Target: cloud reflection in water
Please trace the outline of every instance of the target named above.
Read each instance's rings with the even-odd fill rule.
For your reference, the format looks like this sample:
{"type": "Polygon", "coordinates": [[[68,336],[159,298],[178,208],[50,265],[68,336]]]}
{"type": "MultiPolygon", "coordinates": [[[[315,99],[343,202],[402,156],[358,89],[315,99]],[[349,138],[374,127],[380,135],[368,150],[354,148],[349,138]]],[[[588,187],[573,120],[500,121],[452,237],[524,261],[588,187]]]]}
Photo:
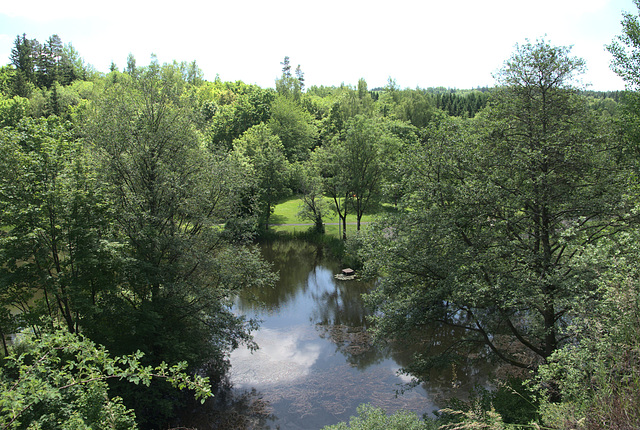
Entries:
{"type": "Polygon", "coordinates": [[[286,332],[279,330],[264,328],[255,333],[254,338],[260,349],[252,353],[246,346],[233,351],[230,358],[232,364],[231,379],[235,386],[239,388],[255,387],[260,388],[271,385],[279,385],[298,382],[309,375],[311,367],[319,358],[321,351],[320,343],[313,341],[313,335],[307,327],[289,327],[286,332]]]}

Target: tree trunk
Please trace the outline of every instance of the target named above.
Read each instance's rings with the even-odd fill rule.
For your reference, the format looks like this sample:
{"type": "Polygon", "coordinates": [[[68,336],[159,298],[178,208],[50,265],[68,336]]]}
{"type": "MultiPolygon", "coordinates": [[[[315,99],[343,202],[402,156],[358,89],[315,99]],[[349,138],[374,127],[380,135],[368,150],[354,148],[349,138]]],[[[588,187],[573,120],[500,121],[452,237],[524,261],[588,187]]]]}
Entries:
{"type": "Polygon", "coordinates": [[[325,228],[323,223],[322,216],[321,214],[316,214],[315,221],[315,229],[317,233],[324,234],[325,232],[325,228]]]}
{"type": "Polygon", "coordinates": [[[6,341],[5,335],[2,329],[0,327],[0,335],[2,338],[3,347],[4,351],[5,357],[9,355],[8,347],[6,341]]]}
{"type": "Polygon", "coordinates": [[[268,231],[269,227],[269,221],[271,213],[271,208],[270,204],[267,204],[266,214],[265,219],[265,231],[268,231]]]}
{"type": "Polygon", "coordinates": [[[343,228],[343,235],[342,237],[345,242],[347,239],[346,231],[347,225],[346,219],[347,217],[347,204],[349,196],[349,195],[348,191],[345,195],[344,205],[344,217],[342,218],[343,228]]]}

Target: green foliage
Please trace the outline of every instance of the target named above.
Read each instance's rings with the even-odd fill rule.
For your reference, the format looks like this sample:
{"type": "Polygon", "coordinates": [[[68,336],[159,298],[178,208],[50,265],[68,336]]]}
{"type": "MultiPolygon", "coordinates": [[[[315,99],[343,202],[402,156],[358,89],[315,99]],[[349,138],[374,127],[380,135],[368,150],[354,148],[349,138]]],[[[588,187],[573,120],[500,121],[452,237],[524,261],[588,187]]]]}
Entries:
{"type": "Polygon", "coordinates": [[[13,77],[16,73],[15,68],[9,65],[5,66],[0,66],[0,98],[9,97],[12,93],[11,89],[13,77]]]}
{"type": "Polygon", "coordinates": [[[312,154],[311,161],[315,169],[319,172],[322,179],[323,193],[330,198],[333,204],[332,208],[337,215],[339,224],[342,224],[342,238],[346,241],[346,221],[349,205],[350,195],[349,191],[346,187],[346,183],[342,179],[342,173],[340,169],[340,164],[341,160],[339,159],[340,147],[338,141],[334,141],[329,145],[317,148],[312,154]]]}
{"type": "MultiPolygon", "coordinates": [[[[232,298],[239,289],[247,285],[267,285],[275,279],[256,251],[245,247],[232,227],[228,231],[224,226],[243,225],[243,193],[250,181],[240,166],[223,153],[214,152],[205,147],[196,128],[195,103],[180,67],[153,63],[148,67],[140,70],[136,80],[123,73],[106,86],[87,117],[84,131],[87,141],[94,145],[100,161],[104,179],[109,186],[117,231],[122,242],[124,259],[117,289],[99,298],[99,309],[85,324],[89,336],[119,354],[142,349],[149,364],[187,360],[192,370],[205,367],[219,378],[227,368],[226,358],[229,351],[250,340],[248,332],[254,324],[231,312],[232,298]]],[[[121,394],[148,426],[158,426],[175,414],[176,396],[159,388],[149,393],[120,386],[121,394]]]]}
{"type": "Polygon", "coordinates": [[[111,215],[104,189],[98,179],[94,163],[84,147],[73,137],[68,125],[54,116],[44,120],[23,119],[15,129],[6,128],[0,132],[0,150],[2,154],[0,162],[0,224],[9,227],[0,241],[0,295],[4,305],[22,310],[23,323],[37,325],[39,316],[43,314],[54,320],[60,317],[70,332],[76,331],[81,318],[89,313],[99,292],[113,286],[112,270],[113,266],[112,245],[109,241],[111,215]]]}
{"type": "Polygon", "coordinates": [[[359,92],[352,88],[343,86],[332,95],[333,103],[326,122],[327,131],[333,135],[338,134],[344,130],[349,119],[358,115],[371,116],[374,112],[374,104],[373,100],[367,92],[359,92]]]}
{"type": "Polygon", "coordinates": [[[448,348],[451,360],[467,356],[466,346],[483,343],[504,362],[533,370],[547,359],[567,339],[560,333],[579,308],[596,300],[594,280],[598,266],[586,264],[578,257],[606,234],[615,233],[618,221],[630,213],[626,204],[627,166],[613,158],[616,144],[609,133],[610,125],[588,108],[587,101],[569,88],[574,73],[580,72],[583,62],[568,56],[568,50],[539,42],[520,47],[504,67],[500,81],[505,87],[494,94],[489,108],[473,120],[446,120],[429,133],[427,142],[404,155],[404,170],[411,173],[397,213],[375,224],[364,248],[368,267],[383,277],[380,286],[368,297],[378,312],[375,325],[380,333],[389,336],[407,333],[432,321],[466,328],[468,337],[448,348]]]}
{"type": "Polygon", "coordinates": [[[640,10],[640,1],[634,0],[637,10],[636,14],[628,13],[624,13],[622,23],[623,29],[621,34],[611,44],[607,46],[607,50],[612,54],[613,58],[611,65],[612,70],[617,74],[622,77],[630,88],[636,90],[640,89],[640,57],[637,55],[640,50],[640,23],[637,15],[640,10]]]}
{"type": "Polygon", "coordinates": [[[233,84],[216,82],[213,88],[209,88],[209,95],[205,96],[202,91],[203,99],[214,103],[215,108],[209,110],[213,113],[207,133],[208,145],[213,148],[231,149],[233,140],[238,138],[251,127],[269,120],[271,113],[271,106],[275,98],[275,93],[269,89],[262,89],[254,85],[247,85],[240,82],[233,84]]]}
{"type": "Polygon", "coordinates": [[[276,80],[276,91],[281,97],[293,100],[297,102],[300,101],[304,87],[304,76],[299,64],[295,71],[296,76],[294,78],[291,73],[291,67],[289,57],[285,55],[283,62],[280,64],[283,66],[282,70],[282,74],[280,78],[276,80]]]}
{"type": "Polygon", "coordinates": [[[623,78],[628,88],[635,91],[624,92],[621,101],[623,117],[620,121],[620,125],[626,139],[625,145],[623,149],[626,157],[630,157],[636,164],[636,176],[640,168],[638,164],[640,149],[638,142],[640,142],[640,95],[638,91],[640,87],[640,75],[638,68],[640,57],[640,25],[638,13],[640,13],[640,1],[634,0],[637,10],[635,14],[627,13],[623,14],[622,33],[607,48],[613,57],[611,67],[619,76],[623,78]]]}
{"type": "MultiPolygon", "coordinates": [[[[368,297],[376,309],[378,334],[397,337],[433,322],[467,329],[468,337],[447,349],[445,360],[469,360],[467,345],[481,345],[510,364],[541,370],[540,380],[550,397],[541,408],[546,423],[553,426],[638,427],[637,298],[635,248],[625,242],[604,246],[603,239],[628,229],[629,202],[637,193],[638,151],[640,99],[636,93],[602,94],[575,91],[570,85],[585,65],[566,49],[540,41],[519,46],[500,72],[496,90],[401,89],[392,78],[386,87],[370,91],[364,78],[353,86],[304,88],[304,75],[299,65],[294,76],[287,56],[275,91],[239,82],[204,82],[196,61],[139,67],[131,54],[123,73],[114,64],[109,75],[86,81],[90,72],[75,49],[54,34],[42,44],[23,35],[16,38],[9,65],[0,69],[0,336],[30,325],[37,334],[50,329],[41,322],[84,334],[122,356],[141,349],[146,355],[113,360],[120,368],[104,378],[105,367],[90,365],[95,381],[54,386],[46,379],[68,377],[94,359],[73,364],[65,348],[45,336],[42,340],[54,353],[38,355],[37,341],[22,358],[12,356],[3,370],[2,381],[24,382],[37,373],[43,388],[37,404],[23,399],[1,413],[41,427],[133,427],[133,404],[142,426],[163,426],[180,398],[168,385],[148,379],[160,363],[188,360],[190,373],[199,368],[219,378],[227,368],[227,352],[249,339],[254,324],[231,313],[231,299],[244,285],[270,285],[274,278],[256,250],[244,245],[254,236],[258,222],[266,230],[275,205],[294,188],[302,198],[287,215],[312,220],[315,229],[304,237],[329,245],[352,266],[367,258],[367,270],[382,276],[381,287],[368,297]],[[355,234],[346,242],[322,234],[331,203],[346,238],[347,214],[355,213],[358,225],[384,201],[395,203],[397,210],[382,216],[367,235],[355,234]],[[618,143],[615,125],[620,125],[626,141],[618,143]],[[623,100],[621,120],[617,100],[623,100]]],[[[476,400],[450,410],[461,417],[451,428],[497,427],[532,421],[536,415],[520,385],[479,392],[476,400]]],[[[624,14],[623,34],[608,47],[614,58],[613,68],[633,89],[639,86],[640,25],[636,14],[624,14]]],[[[350,423],[335,428],[386,428],[430,425],[402,412],[388,417],[381,410],[364,406],[350,423]]],[[[418,375],[437,360],[425,353],[407,368],[418,375]]],[[[68,337],[60,342],[94,351],[84,340],[68,337]]],[[[15,384],[0,395],[3,403],[19,390],[15,384]]]]}
{"type": "Polygon", "coordinates": [[[331,426],[327,426],[322,430],[425,430],[435,428],[430,422],[421,421],[415,413],[404,411],[399,411],[391,415],[386,415],[385,411],[380,408],[376,408],[370,405],[365,404],[358,407],[358,416],[351,417],[349,423],[344,422],[331,426]]]}
{"type": "Polygon", "coordinates": [[[322,181],[314,165],[310,163],[297,165],[298,171],[298,182],[297,187],[301,194],[301,203],[299,208],[298,217],[304,220],[310,220],[314,222],[314,231],[322,235],[325,231],[323,216],[329,211],[329,206],[323,197],[322,188],[322,181]]]}
{"type": "Polygon", "coordinates": [[[360,230],[363,214],[378,205],[384,183],[401,146],[401,140],[392,132],[396,129],[385,119],[367,117],[358,115],[346,121],[343,139],[336,138],[322,147],[315,150],[312,156],[313,167],[321,176],[325,194],[333,201],[333,210],[337,213],[343,228],[343,237],[346,241],[346,217],[351,208],[356,216],[357,230],[360,230]]]}
{"type": "Polygon", "coordinates": [[[539,403],[536,391],[527,381],[511,377],[499,382],[495,389],[491,390],[479,386],[472,390],[467,401],[456,399],[449,399],[445,408],[437,413],[439,425],[455,425],[469,420],[468,412],[473,414],[478,421],[490,421],[499,417],[500,423],[525,425],[539,420],[539,403]]]}
{"type": "Polygon", "coordinates": [[[334,159],[339,163],[338,170],[340,179],[344,184],[345,188],[352,197],[351,201],[356,216],[357,228],[359,232],[361,225],[361,220],[364,212],[369,210],[378,202],[386,172],[392,164],[400,147],[400,140],[387,130],[382,122],[360,116],[356,116],[348,122],[344,143],[336,148],[337,154],[334,159]]]}
{"type": "Polygon", "coordinates": [[[121,380],[129,383],[148,387],[152,379],[163,379],[180,389],[194,390],[196,398],[203,401],[212,395],[208,380],[199,376],[189,377],[184,373],[186,366],[184,362],[170,367],[163,363],[155,367],[141,365],[142,354],[138,352],[132,355],[111,357],[104,347],[97,346],[87,339],[62,331],[51,334],[45,334],[40,338],[27,338],[19,343],[12,354],[4,358],[0,372],[0,428],[5,429],[24,429],[28,428],[49,429],[67,428],[82,429],[126,429],[137,428],[134,411],[126,407],[120,398],[109,396],[108,380],[121,380]]]}
{"type": "Polygon", "coordinates": [[[26,117],[29,106],[29,100],[25,98],[16,96],[6,99],[0,97],[0,128],[7,127],[16,127],[21,120],[26,117]]]}
{"type": "Polygon", "coordinates": [[[452,91],[435,95],[435,107],[436,107],[446,112],[451,116],[467,117],[472,118],[486,106],[490,96],[488,92],[485,92],[477,90],[465,93],[460,93],[452,91]]]}
{"type": "Polygon", "coordinates": [[[250,174],[254,181],[260,220],[265,229],[268,230],[270,216],[276,203],[283,197],[289,195],[291,191],[286,187],[289,183],[289,165],[284,153],[284,148],[279,138],[272,133],[269,127],[264,124],[260,124],[250,129],[234,142],[234,155],[242,163],[250,166],[250,174]]]}
{"type": "Polygon", "coordinates": [[[58,35],[53,35],[42,45],[35,39],[28,40],[25,33],[21,36],[17,36],[12,49],[10,58],[13,65],[16,69],[13,82],[13,95],[24,97],[29,97],[34,87],[49,89],[56,83],[63,85],[69,85],[75,80],[87,78],[88,71],[78,53],[71,44],[64,45],[58,35]]]}
{"type": "Polygon", "coordinates": [[[474,404],[472,408],[467,410],[459,410],[445,409],[441,412],[451,416],[456,417],[456,422],[445,424],[439,427],[439,429],[458,430],[474,430],[478,429],[489,430],[503,430],[510,427],[505,426],[500,415],[492,408],[488,410],[483,409],[479,404],[474,404]]]}
{"type": "Polygon", "coordinates": [[[640,293],[638,283],[640,274],[637,257],[638,253],[638,232],[623,235],[619,240],[608,241],[588,256],[589,261],[607,259],[612,264],[601,272],[598,283],[600,299],[596,306],[582,308],[579,317],[574,319],[568,333],[576,340],[555,352],[548,363],[540,368],[538,378],[542,388],[547,391],[547,399],[540,408],[546,425],[557,427],[576,427],[588,429],[610,428],[615,429],[637,428],[640,424],[640,293]],[[561,393],[561,402],[554,402],[554,389],[561,393]]]}
{"type": "Polygon", "coordinates": [[[285,156],[289,162],[301,161],[309,158],[309,152],[315,145],[318,133],[312,116],[297,103],[290,99],[283,97],[278,97],[273,103],[271,107],[271,116],[268,122],[268,126],[275,135],[279,137],[284,149],[285,156]]]}

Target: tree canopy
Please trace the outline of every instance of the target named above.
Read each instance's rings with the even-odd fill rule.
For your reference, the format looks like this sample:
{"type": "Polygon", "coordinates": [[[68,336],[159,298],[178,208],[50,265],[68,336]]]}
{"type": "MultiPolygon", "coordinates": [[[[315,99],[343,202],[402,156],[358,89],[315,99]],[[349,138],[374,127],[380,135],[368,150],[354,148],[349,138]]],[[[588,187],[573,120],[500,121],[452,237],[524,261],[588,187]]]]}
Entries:
{"type": "MultiPolygon", "coordinates": [[[[213,389],[224,385],[229,353],[243,343],[255,348],[250,334],[258,324],[233,312],[234,298],[246,287],[270,288],[277,278],[255,244],[274,235],[269,226],[274,207],[288,196],[301,196],[301,216],[312,221],[313,239],[327,244],[324,220],[332,209],[343,233],[332,246],[377,279],[367,298],[379,340],[418,337],[425,343],[421,354],[403,370],[423,380],[429,367],[491,357],[527,373],[541,388],[535,414],[540,423],[587,422],[594,428],[616,420],[616,413],[637,406],[637,333],[631,328],[637,319],[637,213],[640,118],[638,54],[640,27],[636,14],[623,15],[623,33],[609,45],[613,69],[627,81],[629,92],[592,92],[577,85],[586,64],[569,49],[540,40],[519,44],[496,75],[496,87],[461,90],[439,88],[402,89],[391,76],[385,87],[371,89],[363,77],[355,86],[306,87],[304,72],[286,57],[272,89],[242,82],[206,81],[196,61],[160,64],[155,56],[144,66],[130,53],[125,66],[100,73],[87,66],[73,46],[54,34],[43,43],[18,34],[6,66],[0,68],[0,330],[4,360],[0,365],[0,420],[6,428],[73,426],[80,428],[165,428],[175,417],[185,397],[155,375],[209,395],[208,376],[213,389]],[[435,357],[429,347],[448,340],[424,335],[435,324],[467,333],[462,340],[438,348],[445,354],[435,357]],[[358,233],[355,241],[346,242],[348,221],[354,217],[358,233]],[[373,222],[362,225],[363,216],[374,213],[373,222]],[[29,333],[23,344],[9,341],[29,333]]],[[[350,428],[429,426],[412,415],[385,416],[380,409],[362,407],[350,428]]],[[[500,426],[502,418],[491,408],[484,420],[500,426]]],[[[626,427],[637,425],[637,417],[627,413],[626,427]]]]}

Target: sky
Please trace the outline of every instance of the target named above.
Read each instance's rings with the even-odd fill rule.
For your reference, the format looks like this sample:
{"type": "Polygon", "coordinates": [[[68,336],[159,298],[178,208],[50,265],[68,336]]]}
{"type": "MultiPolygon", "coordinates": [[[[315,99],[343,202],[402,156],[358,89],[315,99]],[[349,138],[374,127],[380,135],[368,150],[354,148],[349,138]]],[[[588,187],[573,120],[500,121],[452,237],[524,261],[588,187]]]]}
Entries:
{"type": "Polygon", "coordinates": [[[165,2],[141,0],[111,0],[107,2],[80,0],[27,0],[20,2],[6,0],[0,8],[0,59],[0,64],[7,64],[16,36],[23,33],[42,42],[57,33],[64,43],[71,43],[85,61],[101,72],[107,72],[112,61],[121,71],[125,67],[128,54],[133,53],[138,65],[147,65],[154,53],[160,62],[196,61],[207,80],[237,81],[271,88],[281,73],[281,63],[287,55],[294,70],[299,63],[307,85],[355,85],[363,77],[370,88],[384,87],[391,77],[401,88],[443,87],[465,89],[495,85],[494,75],[514,51],[516,45],[543,38],[553,45],[573,46],[571,53],[586,60],[588,72],[581,79],[594,90],[620,90],[625,84],[609,68],[611,57],[605,48],[621,31],[622,12],[638,13],[633,0],[397,0],[390,1],[330,0],[315,2],[300,0],[225,0],[165,2]]]}

